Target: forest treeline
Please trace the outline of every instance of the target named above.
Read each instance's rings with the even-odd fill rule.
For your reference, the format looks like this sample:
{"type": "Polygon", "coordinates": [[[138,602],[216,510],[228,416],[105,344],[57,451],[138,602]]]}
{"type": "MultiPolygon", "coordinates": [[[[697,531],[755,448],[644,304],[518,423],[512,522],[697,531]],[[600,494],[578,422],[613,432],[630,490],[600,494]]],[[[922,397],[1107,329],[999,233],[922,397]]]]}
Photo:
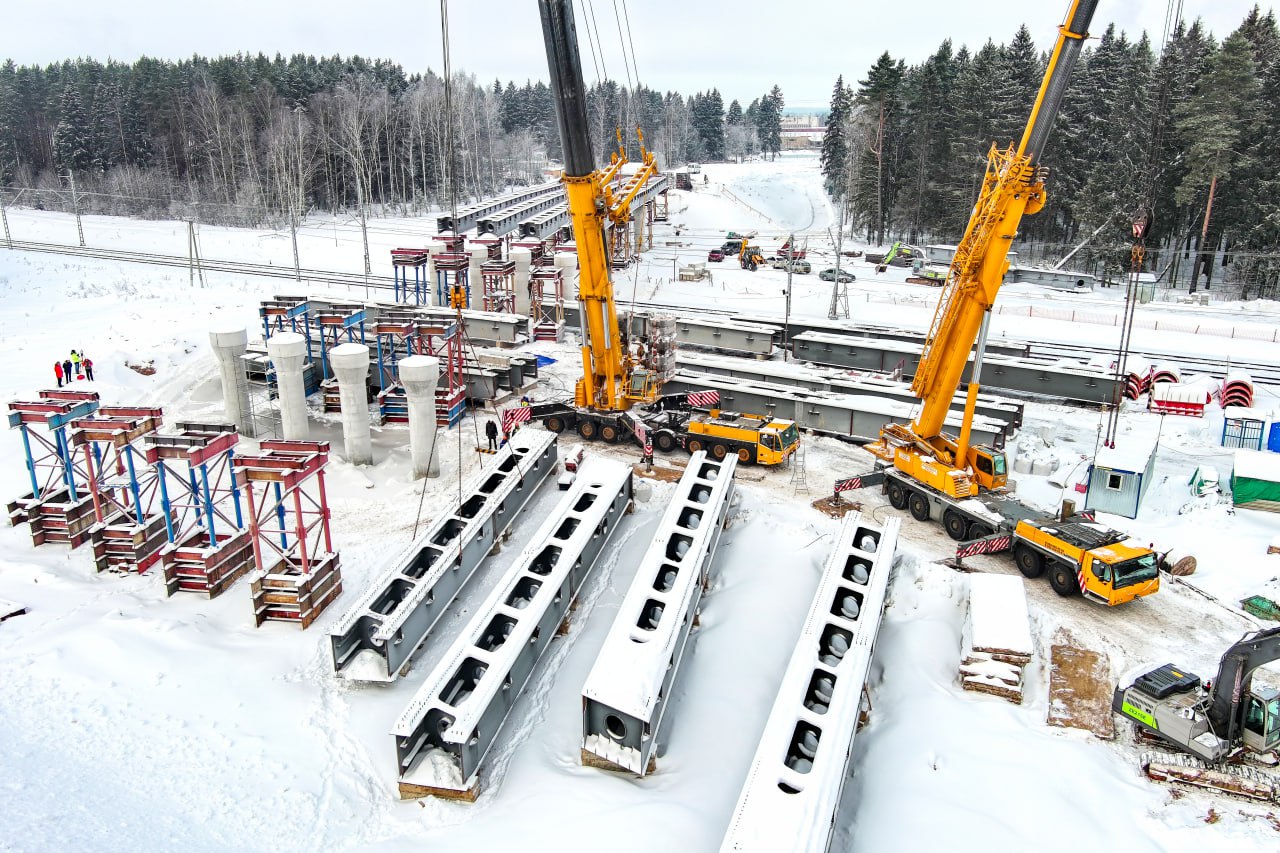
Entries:
{"type": "MultiPolygon", "coordinates": [[[[0,186],[29,190],[21,202],[68,208],[74,179],[76,204],[84,211],[160,217],[177,216],[224,224],[252,225],[320,210],[408,212],[447,202],[447,141],[452,135],[459,204],[516,185],[543,181],[546,159],[558,157],[560,147],[551,92],[544,82],[478,84],[474,77],[455,75],[451,87],[452,117],[446,114],[444,80],[433,72],[409,76],[395,63],[358,57],[236,56],[172,61],[144,58],[130,64],[82,59],[45,66],[0,65],[0,186]]],[[[636,126],[664,165],[778,149],[782,93],[777,87],[744,108],[735,100],[726,107],[716,89],[687,96],[640,87],[631,91],[607,79],[588,91],[589,122],[601,163],[617,148],[615,128],[622,127],[630,158],[639,157],[636,126]]]]}
{"type": "MultiPolygon", "coordinates": [[[[130,64],[79,59],[43,66],[0,65],[0,186],[7,201],[51,208],[241,225],[278,224],[319,211],[411,213],[448,203],[446,141],[452,136],[458,204],[516,185],[544,181],[543,166],[560,152],[551,93],[543,81],[484,83],[462,74],[451,80],[453,116],[446,115],[444,81],[437,74],[408,75],[393,62],[357,57],[239,55],[174,61],[144,58],[130,64]]],[[[1042,163],[1050,170],[1048,207],[1022,223],[1023,248],[1037,260],[1055,260],[1085,241],[1072,263],[1117,276],[1128,268],[1131,220],[1140,208],[1154,210],[1146,269],[1200,287],[1228,280],[1247,296],[1276,296],[1280,276],[1280,36],[1274,15],[1255,9],[1220,43],[1198,23],[1176,26],[1160,53],[1145,34],[1133,39],[1110,27],[1089,42],[1073,76],[1042,163]]],[[[989,42],[975,50],[946,41],[917,66],[884,54],[861,77],[836,80],[821,154],[824,177],[849,232],[881,244],[894,240],[956,242],[964,230],[993,140],[1003,147],[1019,138],[1047,60],[1024,27],[1006,45],[989,42]]],[[[607,161],[621,126],[629,158],[638,157],[636,126],[663,166],[779,151],[783,97],[778,86],[746,105],[724,102],[718,88],[686,95],[603,81],[589,88],[588,113],[598,160],[607,161]]]]}
{"type": "MultiPolygon", "coordinates": [[[[1020,235],[1039,260],[1057,260],[1088,239],[1071,265],[1106,269],[1112,279],[1129,270],[1133,218],[1141,209],[1151,210],[1146,270],[1194,289],[1228,281],[1246,297],[1276,297],[1280,270],[1280,36],[1274,15],[1254,7],[1237,29],[1220,43],[1197,22],[1174,26],[1160,52],[1145,34],[1133,39],[1111,26],[1088,43],[1072,77],[1041,164],[1049,169],[1048,204],[1040,214],[1023,220],[1020,235]]],[[[1004,147],[1019,140],[1048,61],[1024,26],[1007,45],[988,42],[974,52],[945,40],[925,62],[911,66],[884,53],[857,83],[836,80],[821,156],[824,179],[851,229],[875,244],[893,240],[955,242],[962,234],[982,180],[987,153],[993,141],[1004,147]]]]}

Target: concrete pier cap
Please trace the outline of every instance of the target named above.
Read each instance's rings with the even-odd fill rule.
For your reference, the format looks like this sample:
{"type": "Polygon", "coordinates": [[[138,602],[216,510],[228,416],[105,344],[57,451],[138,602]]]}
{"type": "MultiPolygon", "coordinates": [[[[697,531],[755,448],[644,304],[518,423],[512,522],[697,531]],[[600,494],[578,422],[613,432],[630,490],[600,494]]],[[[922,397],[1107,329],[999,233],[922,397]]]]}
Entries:
{"type": "Polygon", "coordinates": [[[348,342],[335,347],[330,351],[329,364],[338,381],[345,452],[348,463],[355,465],[372,464],[372,445],[366,381],[370,365],[370,349],[363,344],[348,342]]]}
{"type": "Polygon", "coordinates": [[[210,331],[210,340],[218,363],[226,417],[243,434],[251,437],[255,435],[255,426],[250,416],[248,387],[241,358],[247,350],[248,335],[246,329],[233,323],[225,323],[210,331]]]}
{"type": "Polygon", "coordinates": [[[277,332],[267,340],[268,354],[278,370],[287,369],[300,369],[307,354],[307,348],[306,339],[302,334],[294,332],[277,332]],[[287,366],[281,362],[287,362],[287,366]]]}
{"type": "Polygon", "coordinates": [[[348,341],[335,347],[330,352],[330,365],[340,382],[367,377],[370,364],[370,349],[365,345],[348,341]]]}
{"type": "Polygon", "coordinates": [[[305,440],[309,438],[306,398],[303,376],[303,367],[308,353],[306,340],[303,335],[293,332],[279,332],[267,339],[267,351],[274,366],[279,394],[278,402],[281,415],[281,430],[284,438],[291,440],[305,440]]]}

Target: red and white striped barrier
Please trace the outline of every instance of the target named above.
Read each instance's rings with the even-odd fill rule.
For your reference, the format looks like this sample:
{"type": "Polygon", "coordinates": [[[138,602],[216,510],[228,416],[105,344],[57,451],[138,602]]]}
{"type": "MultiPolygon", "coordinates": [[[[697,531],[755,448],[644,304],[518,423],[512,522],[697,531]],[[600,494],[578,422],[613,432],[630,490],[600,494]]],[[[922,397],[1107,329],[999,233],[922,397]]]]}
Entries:
{"type": "Polygon", "coordinates": [[[693,391],[687,393],[687,401],[692,406],[714,406],[719,404],[720,400],[720,394],[718,390],[705,390],[701,391],[693,391]]]}
{"type": "Polygon", "coordinates": [[[501,410],[500,417],[503,433],[509,437],[519,425],[530,421],[531,417],[531,409],[526,406],[521,406],[501,410]]]}
{"type": "Polygon", "coordinates": [[[1012,534],[1000,534],[995,536],[963,543],[957,546],[956,553],[956,558],[961,559],[981,554],[997,553],[1010,550],[1012,546],[1012,534]]]}

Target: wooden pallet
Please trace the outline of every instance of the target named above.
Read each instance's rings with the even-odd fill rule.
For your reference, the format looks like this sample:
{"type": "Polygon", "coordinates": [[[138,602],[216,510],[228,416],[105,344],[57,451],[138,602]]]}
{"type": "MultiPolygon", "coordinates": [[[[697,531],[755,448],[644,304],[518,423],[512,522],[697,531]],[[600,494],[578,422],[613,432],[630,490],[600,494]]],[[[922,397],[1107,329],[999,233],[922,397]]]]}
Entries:
{"type": "Polygon", "coordinates": [[[305,575],[291,567],[280,567],[270,572],[260,572],[253,577],[251,588],[256,625],[260,627],[266,621],[296,622],[305,630],[342,592],[341,574],[338,555],[334,552],[311,564],[311,572],[305,575]]]}

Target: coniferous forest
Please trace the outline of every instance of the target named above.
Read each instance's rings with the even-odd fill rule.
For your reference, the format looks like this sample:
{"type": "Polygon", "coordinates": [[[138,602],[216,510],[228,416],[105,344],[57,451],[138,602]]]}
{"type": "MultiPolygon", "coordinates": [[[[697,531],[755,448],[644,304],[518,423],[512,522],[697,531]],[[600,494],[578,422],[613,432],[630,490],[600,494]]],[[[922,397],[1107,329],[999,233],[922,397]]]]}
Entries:
{"type": "MultiPolygon", "coordinates": [[[[235,56],[174,61],[143,58],[131,64],[83,59],[42,66],[0,65],[0,197],[6,204],[239,225],[277,224],[318,212],[359,210],[361,215],[410,214],[448,203],[446,141],[452,135],[458,203],[545,178],[542,167],[560,152],[550,91],[542,81],[484,83],[463,74],[452,79],[453,119],[445,113],[444,81],[437,74],[408,75],[394,62],[357,57],[235,56]]],[[[1255,10],[1221,42],[1197,23],[1178,25],[1163,47],[1109,28],[1091,39],[1076,69],[1042,164],[1050,170],[1048,207],[1023,221],[1024,260],[1054,261],[1083,244],[1071,263],[1119,280],[1129,268],[1132,219],[1145,208],[1153,212],[1145,269],[1189,289],[1229,287],[1246,298],[1276,296],[1280,277],[1280,34],[1274,16],[1255,10]]],[[[1024,27],[1006,44],[970,48],[945,41],[917,66],[884,53],[870,68],[835,81],[821,154],[823,176],[849,233],[871,242],[956,242],[964,230],[993,141],[1003,147],[1019,138],[1047,60],[1024,27]]],[[[604,81],[588,91],[590,128],[602,163],[616,147],[615,128],[621,127],[630,158],[637,157],[635,126],[664,166],[778,152],[784,96],[778,86],[748,104],[725,103],[717,87],[688,96],[604,81]]]]}

